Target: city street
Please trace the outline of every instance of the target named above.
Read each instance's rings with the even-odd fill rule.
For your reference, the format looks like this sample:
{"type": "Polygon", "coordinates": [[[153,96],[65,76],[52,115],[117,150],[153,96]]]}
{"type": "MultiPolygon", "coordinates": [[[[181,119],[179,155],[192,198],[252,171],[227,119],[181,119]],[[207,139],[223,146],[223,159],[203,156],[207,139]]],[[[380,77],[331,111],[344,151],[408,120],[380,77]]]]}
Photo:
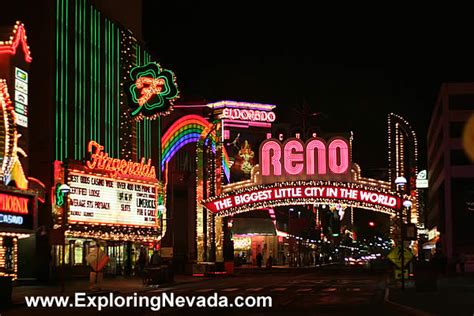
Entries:
{"type": "MultiPolygon", "coordinates": [[[[216,292],[220,295],[228,297],[230,302],[235,296],[271,296],[273,300],[273,308],[214,308],[210,309],[200,308],[191,309],[181,308],[166,308],[158,312],[154,312],[148,309],[133,308],[107,309],[100,312],[90,309],[61,309],[69,315],[116,315],[120,314],[133,315],[181,315],[185,314],[202,315],[217,314],[236,315],[244,313],[254,315],[298,315],[302,314],[311,315],[362,315],[376,314],[381,315],[400,315],[384,304],[385,273],[377,271],[371,271],[361,267],[347,267],[332,265],[320,268],[282,269],[264,270],[251,269],[238,271],[235,276],[229,277],[221,276],[196,282],[152,288],[140,294],[149,296],[158,295],[165,292],[186,296],[209,296],[216,292]]],[[[20,315],[26,313],[33,315],[50,315],[53,309],[28,309],[24,307],[8,311],[3,315],[20,315]]],[[[128,293],[119,293],[125,295],[128,293]]]]}

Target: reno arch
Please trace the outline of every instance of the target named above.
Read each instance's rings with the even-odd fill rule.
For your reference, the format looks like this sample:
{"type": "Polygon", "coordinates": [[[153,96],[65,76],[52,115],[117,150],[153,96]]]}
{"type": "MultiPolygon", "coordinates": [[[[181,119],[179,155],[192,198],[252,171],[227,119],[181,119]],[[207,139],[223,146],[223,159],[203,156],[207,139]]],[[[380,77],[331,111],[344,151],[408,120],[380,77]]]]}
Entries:
{"type": "Polygon", "coordinates": [[[271,138],[264,141],[260,146],[260,169],[263,183],[297,180],[320,180],[349,181],[351,161],[349,146],[349,142],[345,139],[341,137],[333,137],[327,142],[321,138],[312,138],[304,142],[300,139],[294,138],[289,139],[282,143],[276,139],[271,138]]]}

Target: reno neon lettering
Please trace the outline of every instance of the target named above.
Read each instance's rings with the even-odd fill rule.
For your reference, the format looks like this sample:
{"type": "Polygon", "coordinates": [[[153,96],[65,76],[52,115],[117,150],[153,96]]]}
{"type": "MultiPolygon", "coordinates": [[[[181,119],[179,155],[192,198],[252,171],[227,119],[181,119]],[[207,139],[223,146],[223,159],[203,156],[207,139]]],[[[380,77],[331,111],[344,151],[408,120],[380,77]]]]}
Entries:
{"type": "Polygon", "coordinates": [[[286,140],[283,144],[279,141],[275,139],[268,139],[263,142],[260,147],[260,168],[263,182],[267,183],[275,180],[316,179],[327,179],[332,178],[340,180],[348,179],[350,176],[350,153],[348,141],[340,137],[335,137],[328,141],[318,138],[311,138],[305,143],[299,139],[294,138],[286,140]]]}

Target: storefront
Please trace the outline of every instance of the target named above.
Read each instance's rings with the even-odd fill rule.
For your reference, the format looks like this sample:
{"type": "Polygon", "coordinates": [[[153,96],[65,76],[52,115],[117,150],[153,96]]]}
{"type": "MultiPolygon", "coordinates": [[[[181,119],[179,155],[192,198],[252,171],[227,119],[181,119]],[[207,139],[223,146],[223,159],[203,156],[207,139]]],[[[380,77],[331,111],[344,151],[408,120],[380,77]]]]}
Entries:
{"type": "Polygon", "coordinates": [[[276,264],[276,256],[278,252],[278,239],[274,223],[270,218],[232,218],[232,239],[234,246],[234,260],[237,266],[249,264],[252,265],[256,265],[257,261],[256,257],[260,253],[263,259],[265,265],[271,255],[273,264],[276,264]]]}
{"type": "Polygon", "coordinates": [[[31,233],[34,233],[36,226],[36,208],[37,200],[35,192],[30,190],[20,190],[12,187],[0,186],[0,277],[11,277],[14,281],[18,276],[18,240],[29,237],[31,233]]]}
{"type": "Polygon", "coordinates": [[[84,163],[77,161],[55,162],[55,178],[57,182],[53,193],[53,212],[57,241],[52,249],[53,269],[61,267],[64,250],[64,263],[70,275],[77,276],[86,276],[90,271],[86,258],[90,248],[99,245],[100,249],[108,256],[108,262],[104,269],[105,273],[111,275],[129,275],[134,273],[135,265],[142,248],[151,256],[154,249],[159,249],[161,237],[165,234],[166,214],[159,214],[159,205],[166,205],[163,187],[156,178],[155,168],[149,159],[146,163],[144,158],[139,162],[110,158],[99,143],[91,141],[88,146],[90,160],[84,163]],[[67,183],[68,192],[64,192],[63,183],[67,183]],[[61,240],[65,240],[64,246],[61,240]]]}

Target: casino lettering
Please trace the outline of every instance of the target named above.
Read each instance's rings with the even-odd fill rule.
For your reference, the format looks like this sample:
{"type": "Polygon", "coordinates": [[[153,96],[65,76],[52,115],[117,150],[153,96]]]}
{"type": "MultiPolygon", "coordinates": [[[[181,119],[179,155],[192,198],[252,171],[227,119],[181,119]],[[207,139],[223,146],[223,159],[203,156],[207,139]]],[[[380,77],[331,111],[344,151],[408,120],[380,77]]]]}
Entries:
{"type": "Polygon", "coordinates": [[[1,193],[0,194],[0,210],[5,212],[21,214],[28,214],[28,198],[24,197],[20,197],[12,195],[1,193]]]}

